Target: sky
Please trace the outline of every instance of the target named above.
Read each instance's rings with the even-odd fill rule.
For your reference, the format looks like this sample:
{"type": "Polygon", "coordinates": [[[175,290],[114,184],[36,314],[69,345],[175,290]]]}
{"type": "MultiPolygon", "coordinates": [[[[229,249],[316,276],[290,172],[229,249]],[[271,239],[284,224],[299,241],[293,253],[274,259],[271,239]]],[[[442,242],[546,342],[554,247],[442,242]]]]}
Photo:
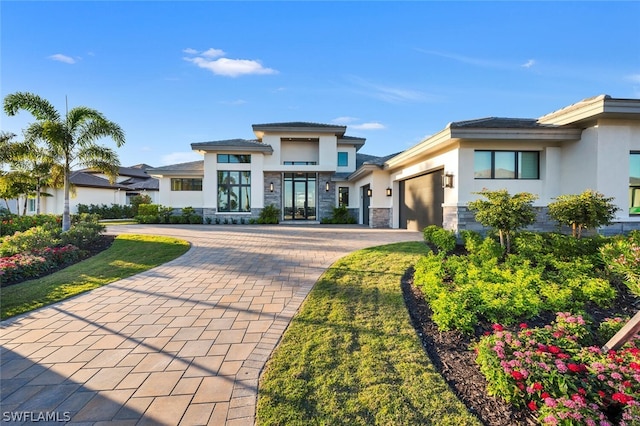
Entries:
{"type": "MultiPolygon", "coordinates": [[[[299,121],[347,125],[347,135],[367,138],[361,153],[382,156],[407,149],[446,127],[449,122],[488,117],[536,118],[589,97],[604,94],[617,98],[640,98],[640,2],[416,1],[407,2],[363,1],[257,1],[158,1],[0,1],[0,96],[16,92],[32,92],[50,101],[61,112],[79,105],[96,109],[125,130],[126,144],[116,150],[123,166],[145,163],[155,167],[203,159],[190,149],[190,143],[238,138],[253,139],[252,124],[299,121]]],[[[24,110],[14,117],[0,115],[0,129],[19,135],[34,118],[24,110]]],[[[113,141],[106,139],[99,142],[115,149],[113,141]]]]}

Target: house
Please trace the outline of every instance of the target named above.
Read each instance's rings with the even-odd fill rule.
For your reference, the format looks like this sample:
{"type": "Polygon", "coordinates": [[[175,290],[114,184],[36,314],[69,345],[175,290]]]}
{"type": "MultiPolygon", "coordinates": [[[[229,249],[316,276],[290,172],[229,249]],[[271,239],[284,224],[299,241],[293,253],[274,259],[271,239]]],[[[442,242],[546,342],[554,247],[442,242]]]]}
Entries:
{"type": "Polygon", "coordinates": [[[615,223],[608,230],[615,232],[640,229],[640,99],[619,99],[603,95],[581,101],[536,119],[506,118],[493,117],[449,123],[444,129],[402,152],[383,157],[368,156],[359,152],[366,140],[346,135],[346,126],[303,122],[257,124],[252,126],[255,138],[192,143],[191,148],[204,156],[202,161],[165,166],[148,170],[149,174],[159,179],[158,203],[177,208],[191,206],[209,218],[255,218],[265,206],[274,205],[281,211],[281,220],[316,222],[331,215],[334,206],[346,206],[361,224],[371,227],[387,227],[420,230],[431,223],[455,230],[482,228],[465,206],[483,189],[506,189],[511,193],[527,191],[539,195],[536,206],[541,211],[535,229],[555,229],[545,214],[546,206],[558,195],[579,193],[591,188],[613,198],[621,209],[615,223]]]}
{"type": "MultiPolygon", "coordinates": [[[[145,172],[152,167],[144,163],[129,167],[120,167],[115,181],[111,183],[106,175],[92,169],[84,169],[72,172],[70,176],[70,182],[72,186],[72,193],[70,197],[70,212],[76,213],[78,204],[95,204],[99,205],[104,204],[109,205],[114,204],[125,205],[130,204],[130,198],[136,195],[146,194],[150,196],[153,202],[156,202],[159,185],[159,181],[145,172]]],[[[64,193],[62,188],[44,188],[44,192],[51,196],[41,196],[39,209],[40,213],[61,214],[64,207],[64,193]]],[[[27,208],[27,214],[35,214],[38,209],[36,198],[29,198],[27,208]]]]}

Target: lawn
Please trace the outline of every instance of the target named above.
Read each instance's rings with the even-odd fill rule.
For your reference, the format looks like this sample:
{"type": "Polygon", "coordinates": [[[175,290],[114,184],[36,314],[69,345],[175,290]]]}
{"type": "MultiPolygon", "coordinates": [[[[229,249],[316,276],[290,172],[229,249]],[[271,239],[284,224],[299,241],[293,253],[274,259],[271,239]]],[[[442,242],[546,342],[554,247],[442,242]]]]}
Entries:
{"type": "Polygon", "coordinates": [[[111,247],[95,256],[45,277],[2,288],[0,288],[0,318],[5,319],[79,294],[118,280],[147,270],[167,262],[185,253],[190,247],[189,243],[183,240],[166,237],[139,235],[118,235],[111,247]]]}
{"type": "Polygon", "coordinates": [[[382,246],[358,251],[340,260],[324,273],[293,320],[265,369],[260,382],[257,416],[258,425],[314,425],[328,424],[369,425],[373,424],[414,425],[420,424],[479,425],[478,421],[454,395],[429,360],[411,323],[400,286],[402,275],[428,250],[422,242],[411,242],[382,246]]]}

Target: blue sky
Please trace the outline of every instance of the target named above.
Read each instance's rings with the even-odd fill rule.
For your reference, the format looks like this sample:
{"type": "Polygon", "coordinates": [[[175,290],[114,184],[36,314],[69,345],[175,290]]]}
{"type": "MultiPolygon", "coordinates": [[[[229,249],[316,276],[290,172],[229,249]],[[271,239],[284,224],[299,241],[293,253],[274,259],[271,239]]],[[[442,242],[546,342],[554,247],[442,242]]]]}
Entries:
{"type": "MultiPolygon", "coordinates": [[[[48,99],[63,113],[66,95],[70,107],[82,105],[97,109],[126,130],[126,143],[118,152],[123,166],[145,163],[158,166],[202,158],[190,150],[190,143],[235,138],[253,138],[251,124],[290,121],[307,121],[348,125],[347,134],[368,139],[361,152],[374,155],[385,155],[405,149],[445,127],[448,122],[491,116],[535,118],[591,96],[605,93],[617,98],[640,98],[640,2],[243,2],[156,2],[144,1],[0,2],[1,28],[1,96],[18,91],[29,91],[48,99]]],[[[18,134],[33,119],[26,111],[13,118],[2,114],[0,129],[18,134]]]]}

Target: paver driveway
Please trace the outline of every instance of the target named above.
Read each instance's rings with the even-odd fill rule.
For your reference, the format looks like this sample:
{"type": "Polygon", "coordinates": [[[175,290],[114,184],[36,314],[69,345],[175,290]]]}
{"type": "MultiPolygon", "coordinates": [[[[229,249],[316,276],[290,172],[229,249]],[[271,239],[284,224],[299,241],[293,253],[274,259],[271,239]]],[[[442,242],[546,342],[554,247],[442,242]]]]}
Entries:
{"type": "Polygon", "coordinates": [[[356,226],[152,226],[134,225],[108,228],[110,233],[139,233],[176,236],[190,241],[193,247],[183,256],[159,267],[68,300],[1,323],[1,410],[4,422],[12,415],[41,420],[48,415],[54,420],[70,420],[70,424],[176,424],[254,425],[259,374],[293,316],[322,272],[340,257],[360,248],[401,241],[420,240],[420,233],[398,230],[373,230],[356,226]]]}

